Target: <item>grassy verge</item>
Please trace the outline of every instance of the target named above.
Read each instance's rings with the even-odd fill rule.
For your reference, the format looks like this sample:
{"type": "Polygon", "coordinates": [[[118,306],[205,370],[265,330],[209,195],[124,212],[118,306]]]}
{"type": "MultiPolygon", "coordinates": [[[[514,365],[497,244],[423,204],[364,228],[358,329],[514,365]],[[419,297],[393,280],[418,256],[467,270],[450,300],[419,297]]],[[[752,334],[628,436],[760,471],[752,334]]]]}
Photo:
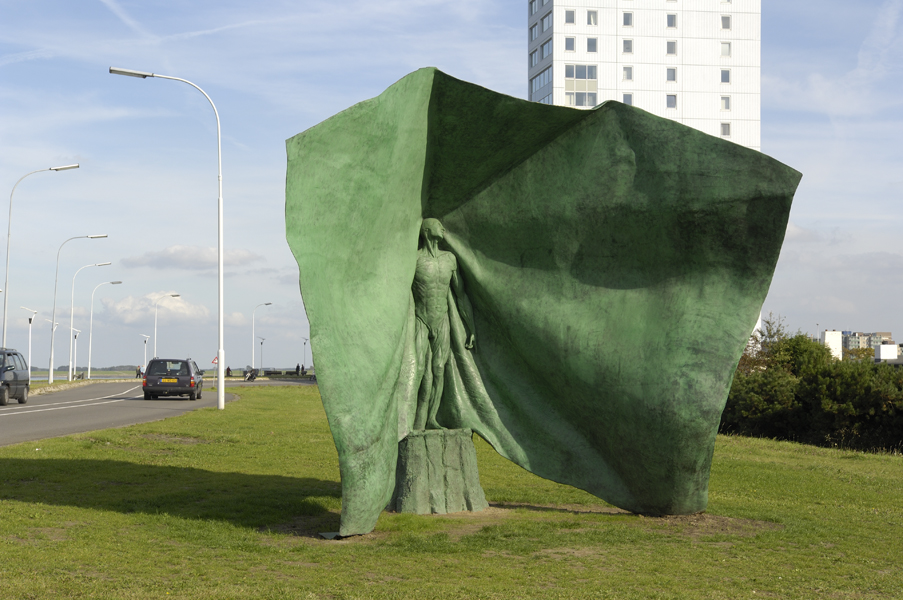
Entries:
{"type": "Polygon", "coordinates": [[[628,515],[585,493],[536,478],[496,455],[483,441],[476,441],[482,482],[493,508],[473,515],[420,516],[383,513],[374,534],[340,541],[319,540],[316,532],[337,530],[341,499],[336,455],[315,387],[248,388],[224,412],[206,408],[175,419],[0,448],[0,597],[5,598],[487,598],[899,598],[903,596],[903,508],[900,498],[903,457],[864,454],[738,437],[718,437],[707,515],[659,519],[628,515]]]}
{"type": "Polygon", "coordinates": [[[74,380],[70,382],[65,379],[55,380],[52,385],[45,381],[30,382],[29,387],[31,396],[41,395],[89,385],[97,383],[108,383],[126,381],[136,381],[135,379],[124,378],[120,379],[103,379],[81,380],[74,380]]]}

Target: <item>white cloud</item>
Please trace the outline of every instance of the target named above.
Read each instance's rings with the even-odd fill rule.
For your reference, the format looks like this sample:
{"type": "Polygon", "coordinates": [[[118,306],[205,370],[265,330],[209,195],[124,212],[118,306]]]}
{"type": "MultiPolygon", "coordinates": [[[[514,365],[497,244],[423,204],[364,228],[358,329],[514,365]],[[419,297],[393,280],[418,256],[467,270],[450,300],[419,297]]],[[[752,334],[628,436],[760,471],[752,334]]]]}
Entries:
{"type": "MultiPolygon", "coordinates": [[[[763,92],[770,107],[793,111],[817,113],[834,118],[843,117],[847,118],[878,114],[883,111],[903,106],[898,90],[897,81],[903,56],[903,36],[901,30],[901,15],[903,11],[903,0],[888,0],[875,12],[871,29],[859,48],[855,67],[847,72],[837,72],[837,62],[816,65],[778,65],[777,70],[763,73],[763,92]],[[831,69],[826,73],[814,71],[801,77],[801,68],[831,69]]],[[[864,7],[863,13],[868,14],[864,7]]]]}
{"type": "Polygon", "coordinates": [[[790,221],[787,226],[785,237],[785,243],[808,243],[820,241],[822,238],[818,232],[810,229],[803,228],[790,221]]]}
{"type": "MultiPolygon", "coordinates": [[[[217,248],[181,245],[173,245],[158,251],[151,251],[136,257],[125,258],[121,261],[124,266],[129,268],[146,267],[157,269],[176,269],[194,271],[213,269],[217,268],[218,255],[217,248]]],[[[253,263],[266,260],[261,256],[245,249],[225,249],[224,265],[232,267],[249,265],[253,263]]]]}
{"type": "Polygon", "coordinates": [[[224,315],[224,325],[232,327],[243,327],[241,326],[249,325],[250,321],[243,314],[239,312],[227,313],[229,314],[224,315]]]}
{"type": "Polygon", "coordinates": [[[106,317],[110,320],[126,324],[132,324],[140,322],[152,323],[154,316],[154,308],[156,303],[158,320],[164,319],[170,322],[204,322],[209,318],[210,312],[206,306],[190,303],[182,297],[176,298],[171,297],[172,291],[163,291],[148,294],[143,296],[129,296],[118,301],[104,298],[103,303],[106,317]]]}

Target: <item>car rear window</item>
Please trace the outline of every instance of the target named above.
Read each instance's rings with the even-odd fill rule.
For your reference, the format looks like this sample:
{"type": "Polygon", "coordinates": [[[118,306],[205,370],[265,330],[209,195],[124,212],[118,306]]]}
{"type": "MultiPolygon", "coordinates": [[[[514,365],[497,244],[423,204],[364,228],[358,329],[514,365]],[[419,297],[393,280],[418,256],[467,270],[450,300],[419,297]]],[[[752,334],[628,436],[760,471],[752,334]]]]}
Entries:
{"type": "Polygon", "coordinates": [[[148,370],[147,375],[154,376],[173,375],[171,376],[184,375],[189,375],[189,370],[187,362],[183,361],[155,361],[150,364],[148,370]]]}

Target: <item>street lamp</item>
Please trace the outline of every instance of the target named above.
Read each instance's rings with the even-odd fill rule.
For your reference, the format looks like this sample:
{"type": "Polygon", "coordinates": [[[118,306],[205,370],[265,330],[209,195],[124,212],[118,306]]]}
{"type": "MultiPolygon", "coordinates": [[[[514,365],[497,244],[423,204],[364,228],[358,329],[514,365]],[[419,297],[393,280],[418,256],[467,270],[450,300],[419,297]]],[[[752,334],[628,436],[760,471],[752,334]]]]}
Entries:
{"type": "Polygon", "coordinates": [[[217,405],[219,410],[223,410],[225,406],[224,390],[225,386],[224,377],[225,362],[224,351],[224,272],[223,223],[222,170],[221,135],[220,121],[217,110],[211,98],[197,85],[187,80],[153,73],[110,67],[109,73],[145,79],[148,77],[168,79],[183,82],[193,87],[202,93],[210,103],[215,115],[217,127],[218,183],[218,341],[217,364],[217,405]]]}
{"type": "Polygon", "coordinates": [[[144,338],[144,362],[142,366],[142,371],[146,371],[147,359],[147,344],[149,337],[151,336],[143,334],[139,334],[144,338]]]}
{"type": "Polygon", "coordinates": [[[107,238],[107,234],[92,234],[94,235],[76,236],[65,240],[61,245],[58,251],[56,266],[53,307],[52,318],[48,321],[53,324],[52,327],[50,351],[50,359],[48,378],[48,383],[52,385],[53,381],[54,343],[55,331],[58,324],[55,320],[55,312],[57,291],[59,264],[60,253],[65,244],[72,240],[85,238],[90,239],[96,239],[107,238]]]}
{"type": "Polygon", "coordinates": [[[256,309],[262,306],[268,306],[272,304],[271,302],[267,302],[257,305],[252,311],[252,337],[251,335],[252,343],[252,361],[251,365],[252,371],[254,368],[254,354],[255,354],[253,346],[255,337],[255,315],[256,309]]]}
{"type": "Polygon", "coordinates": [[[37,313],[37,311],[24,307],[19,307],[32,313],[32,315],[28,317],[29,327],[28,355],[28,363],[29,375],[31,374],[31,370],[32,366],[31,362],[32,338],[32,324],[35,317],[37,313]]]}
{"type": "Polygon", "coordinates": [[[157,352],[157,317],[158,303],[163,299],[167,297],[171,297],[176,298],[180,297],[180,294],[171,294],[162,296],[156,300],[154,305],[155,309],[154,330],[154,358],[158,357],[157,352]]]}
{"type": "MultiPolygon", "coordinates": [[[[74,331],[73,321],[74,317],[74,290],[75,280],[78,273],[85,268],[100,266],[107,266],[111,264],[111,262],[104,262],[102,263],[95,263],[84,266],[77,270],[73,277],[71,297],[70,314],[70,332],[74,331]]],[[[69,357],[69,363],[68,380],[72,382],[74,369],[73,362],[73,343],[70,338],[69,357]]]]}
{"type": "MultiPolygon", "coordinates": [[[[46,171],[61,171],[79,168],[79,164],[72,164],[33,171],[25,175],[17,181],[12,190],[10,198],[7,242],[6,261],[6,268],[4,290],[8,290],[10,251],[11,223],[13,196],[16,189],[20,182],[30,175],[36,173],[46,171]]],[[[4,298],[3,319],[2,326],[3,330],[1,347],[6,347],[7,339],[7,314],[8,292],[4,298]]],[[[31,367],[29,362],[29,368],[31,367]]]]}
{"type": "Polygon", "coordinates": [[[93,339],[93,306],[94,294],[99,287],[106,284],[118,285],[122,283],[122,281],[111,281],[109,282],[103,282],[97,285],[92,292],[90,311],[89,340],[89,353],[88,360],[87,379],[91,380],[91,363],[93,339]]]}
{"type": "Polygon", "coordinates": [[[301,339],[305,340],[304,341],[303,351],[302,364],[307,365],[306,360],[306,346],[309,339],[302,336],[301,339]]]}
{"type": "MultiPolygon", "coordinates": [[[[77,360],[77,340],[78,336],[81,332],[81,330],[76,329],[69,327],[73,333],[74,343],[74,357],[76,357],[71,360],[77,360]]],[[[72,380],[71,373],[73,369],[72,365],[70,363],[70,381],[72,380]]]]}
{"type": "Polygon", "coordinates": [[[261,337],[258,338],[262,341],[260,341],[260,347],[261,369],[263,369],[263,344],[265,340],[265,338],[261,337]]]}

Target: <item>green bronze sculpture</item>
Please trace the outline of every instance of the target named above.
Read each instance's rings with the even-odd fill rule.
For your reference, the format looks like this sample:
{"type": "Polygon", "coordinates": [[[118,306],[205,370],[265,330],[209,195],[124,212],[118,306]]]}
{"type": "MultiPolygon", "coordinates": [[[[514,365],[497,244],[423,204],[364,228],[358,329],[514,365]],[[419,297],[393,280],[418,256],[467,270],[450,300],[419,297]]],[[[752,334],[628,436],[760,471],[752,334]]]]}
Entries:
{"type": "Polygon", "coordinates": [[[412,291],[414,301],[415,323],[414,339],[417,362],[416,376],[418,391],[418,398],[413,430],[442,429],[436,419],[444,387],[446,365],[451,357],[451,332],[448,309],[450,302],[456,302],[459,313],[470,331],[465,347],[472,350],[475,338],[471,304],[467,297],[457,271],[457,262],[454,254],[439,249],[439,240],[444,239],[445,229],[437,219],[424,219],[421,229],[421,244],[419,249],[412,291]]]}
{"type": "MultiPolygon", "coordinates": [[[[687,514],[705,510],[715,437],[733,373],[770,285],[800,174],[768,156],[614,101],[587,111],[520,101],[455,79],[431,68],[407,76],[377,97],[354,106],[287,141],[286,235],[299,266],[301,292],[309,320],[321,395],[339,455],[343,495],[341,535],[371,532],[382,509],[406,505],[403,496],[430,496],[433,484],[415,474],[440,468],[458,469],[446,459],[471,464],[466,443],[472,430],[505,457],[537,475],[583,489],[621,508],[644,514],[687,514]],[[440,266],[435,287],[418,308],[418,269],[428,257],[440,266]],[[448,347],[441,333],[447,308],[448,347]],[[455,291],[462,280],[469,303],[455,291]],[[427,246],[418,248],[422,227],[427,246]]],[[[464,481],[464,499],[445,499],[438,510],[478,509],[486,501],[464,481]]]]}

